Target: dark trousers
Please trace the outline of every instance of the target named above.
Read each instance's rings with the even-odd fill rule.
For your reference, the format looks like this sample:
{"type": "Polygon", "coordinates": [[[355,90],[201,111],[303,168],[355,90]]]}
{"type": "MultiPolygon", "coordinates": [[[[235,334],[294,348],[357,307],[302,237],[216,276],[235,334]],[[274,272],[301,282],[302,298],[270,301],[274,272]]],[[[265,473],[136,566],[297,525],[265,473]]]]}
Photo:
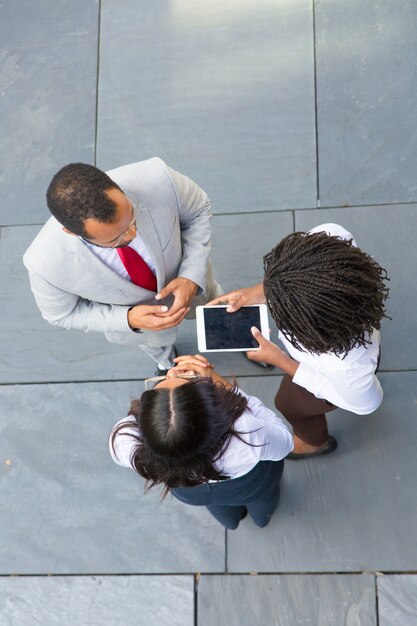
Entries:
{"type": "Polygon", "coordinates": [[[289,375],[284,375],[282,382],[275,398],[275,406],[292,426],[294,434],[307,443],[314,446],[320,446],[325,444],[328,440],[328,435],[327,422],[325,414],[338,408],[326,400],[317,398],[311,393],[304,388],[294,383],[289,375]]]}
{"type": "Polygon", "coordinates": [[[227,529],[236,529],[244,513],[249,512],[256,526],[263,527],[268,524],[278,504],[280,493],[279,484],[284,466],[284,461],[261,461],[247,474],[239,478],[226,480],[214,483],[207,483],[192,487],[172,488],[172,494],[179,500],[188,504],[199,506],[205,505],[212,515],[227,529]]]}

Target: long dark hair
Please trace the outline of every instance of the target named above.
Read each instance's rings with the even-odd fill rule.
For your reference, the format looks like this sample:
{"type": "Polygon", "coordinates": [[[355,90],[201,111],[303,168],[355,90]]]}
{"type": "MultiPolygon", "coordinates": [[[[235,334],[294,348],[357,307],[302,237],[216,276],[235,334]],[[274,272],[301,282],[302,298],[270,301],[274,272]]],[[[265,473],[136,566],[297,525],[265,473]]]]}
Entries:
{"type": "Polygon", "coordinates": [[[386,271],[372,257],[353,245],[352,240],[344,240],[323,232],[313,233],[296,232],[287,236],[269,253],[264,257],[264,291],[272,317],[288,341],[296,348],[318,354],[329,352],[339,355],[344,355],[355,346],[365,346],[368,342],[373,329],[380,329],[382,317],[387,317],[384,306],[389,291],[383,281],[389,280],[386,271]]]}
{"type": "Polygon", "coordinates": [[[135,470],[147,480],[147,489],[158,484],[164,484],[163,497],[174,487],[193,486],[212,480],[223,480],[229,478],[213,468],[213,463],[218,460],[228,445],[232,435],[241,438],[241,434],[234,429],[234,422],[244,411],[247,405],[247,399],[239,394],[236,387],[229,388],[206,377],[171,389],[156,389],[144,392],[140,398],[132,401],[129,413],[135,420],[121,424],[113,433],[111,444],[114,450],[115,437],[120,430],[130,426],[139,428],[138,436],[131,435],[137,442],[131,453],[131,463],[135,470]]]}

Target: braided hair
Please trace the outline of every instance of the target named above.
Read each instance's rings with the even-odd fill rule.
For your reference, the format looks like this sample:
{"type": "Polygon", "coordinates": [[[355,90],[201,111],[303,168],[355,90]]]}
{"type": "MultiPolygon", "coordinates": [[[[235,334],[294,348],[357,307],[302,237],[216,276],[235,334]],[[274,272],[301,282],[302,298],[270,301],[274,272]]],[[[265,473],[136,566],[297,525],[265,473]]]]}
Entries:
{"type": "Polygon", "coordinates": [[[370,343],[370,336],[374,329],[380,329],[382,318],[387,317],[384,306],[389,291],[383,281],[389,280],[386,271],[372,257],[353,245],[352,240],[345,240],[335,236],[329,236],[325,232],[313,233],[296,232],[287,236],[264,257],[264,291],[272,317],[288,341],[297,349],[317,354],[329,352],[344,356],[355,346],[365,346],[370,343]]]}

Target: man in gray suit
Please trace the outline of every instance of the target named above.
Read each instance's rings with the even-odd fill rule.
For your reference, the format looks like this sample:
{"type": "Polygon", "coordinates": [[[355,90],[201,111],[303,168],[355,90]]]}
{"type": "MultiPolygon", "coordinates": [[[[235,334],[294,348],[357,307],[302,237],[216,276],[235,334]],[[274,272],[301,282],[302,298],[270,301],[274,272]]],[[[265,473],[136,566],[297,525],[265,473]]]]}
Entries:
{"type": "Polygon", "coordinates": [[[171,365],[178,324],[186,317],[194,317],[196,305],[204,303],[220,294],[222,290],[212,277],[210,259],[210,203],[206,193],[187,177],[170,168],[159,158],[152,159],[123,166],[105,173],[90,165],[77,163],[65,166],[53,178],[47,193],[48,205],[52,215],[25,253],[23,260],[29,272],[31,288],[43,318],[52,324],[71,329],[102,332],[110,342],[139,345],[158,365],[158,370],[166,370],[171,365]]]}

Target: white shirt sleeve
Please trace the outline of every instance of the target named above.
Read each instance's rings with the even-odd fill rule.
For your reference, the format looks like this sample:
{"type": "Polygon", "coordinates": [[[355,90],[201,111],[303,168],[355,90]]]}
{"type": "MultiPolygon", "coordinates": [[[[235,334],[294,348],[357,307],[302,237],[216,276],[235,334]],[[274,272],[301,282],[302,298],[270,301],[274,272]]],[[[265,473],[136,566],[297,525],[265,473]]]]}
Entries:
{"type": "Polygon", "coordinates": [[[131,457],[133,451],[139,444],[137,438],[139,435],[139,428],[135,425],[131,425],[134,420],[134,416],[127,416],[116,423],[111,432],[109,438],[109,449],[112,459],[120,466],[132,468],[131,457]],[[118,431],[114,439],[114,451],[112,444],[113,434],[118,427],[123,423],[127,423],[125,427],[118,431]]]}
{"type": "Polygon", "coordinates": [[[284,458],[292,451],[294,446],[293,437],[287,426],[279,416],[263,404],[259,398],[248,395],[239,388],[239,393],[248,399],[248,403],[247,407],[254,417],[251,426],[252,432],[249,439],[250,443],[260,446],[260,452],[259,461],[264,460],[280,460],[284,458]]]}

